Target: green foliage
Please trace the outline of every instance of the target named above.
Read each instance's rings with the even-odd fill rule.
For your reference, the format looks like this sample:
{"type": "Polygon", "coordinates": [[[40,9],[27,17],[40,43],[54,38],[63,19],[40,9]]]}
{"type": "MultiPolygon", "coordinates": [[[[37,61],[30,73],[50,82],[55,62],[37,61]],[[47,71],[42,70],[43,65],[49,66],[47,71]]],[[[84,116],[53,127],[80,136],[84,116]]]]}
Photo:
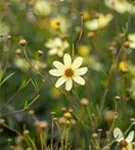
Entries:
{"type": "Polygon", "coordinates": [[[0,147],[4,150],[60,150],[104,150],[119,149],[120,144],[115,143],[119,142],[113,133],[119,130],[118,127],[123,131],[126,136],[131,130],[134,131],[135,113],[135,63],[134,59],[135,53],[135,0],[115,0],[113,4],[110,0],[23,0],[7,0],[9,1],[0,0],[0,147]],[[62,76],[66,80],[62,83],[66,85],[69,79],[73,80],[73,86],[67,88],[63,85],[56,88],[57,79],[62,76]],[[65,59],[63,67],[59,64],[63,62],[66,52],[72,60],[80,59],[73,68],[73,63],[67,67],[65,59]],[[52,75],[56,73],[50,73],[53,68],[62,75],[52,75]],[[79,70],[83,59],[83,71],[79,70]],[[79,76],[83,78],[74,79],[79,76]]]}

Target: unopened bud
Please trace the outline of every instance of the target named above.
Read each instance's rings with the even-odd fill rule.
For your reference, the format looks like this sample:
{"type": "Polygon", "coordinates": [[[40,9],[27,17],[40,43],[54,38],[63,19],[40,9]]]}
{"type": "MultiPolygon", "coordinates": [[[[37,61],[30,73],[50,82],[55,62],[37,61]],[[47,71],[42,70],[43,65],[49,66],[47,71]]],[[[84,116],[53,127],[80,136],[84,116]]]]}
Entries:
{"type": "Polygon", "coordinates": [[[70,112],[66,112],[64,115],[65,118],[69,120],[73,117],[72,116],[70,112]]]}
{"type": "Polygon", "coordinates": [[[89,32],[88,35],[89,38],[93,38],[95,35],[95,33],[93,32],[89,32]]]}
{"type": "Polygon", "coordinates": [[[130,47],[129,42],[130,41],[126,41],[125,43],[124,41],[124,47],[129,48],[130,47]]]}
{"type": "Polygon", "coordinates": [[[83,106],[87,106],[89,104],[89,100],[85,98],[83,98],[82,100],[81,98],[80,104],[83,106]]]}
{"type": "Polygon", "coordinates": [[[15,52],[16,55],[21,55],[22,54],[22,50],[20,49],[16,49],[15,52]]]}
{"type": "Polygon", "coordinates": [[[20,45],[22,46],[26,46],[27,45],[27,41],[25,39],[21,39],[19,42],[20,45]]]}

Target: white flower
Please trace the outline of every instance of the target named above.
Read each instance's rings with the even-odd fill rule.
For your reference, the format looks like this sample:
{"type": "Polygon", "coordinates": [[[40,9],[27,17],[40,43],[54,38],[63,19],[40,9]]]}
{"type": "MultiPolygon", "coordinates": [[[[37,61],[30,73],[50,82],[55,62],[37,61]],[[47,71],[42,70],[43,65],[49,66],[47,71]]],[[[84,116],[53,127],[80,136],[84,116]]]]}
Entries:
{"type": "Polygon", "coordinates": [[[104,28],[108,25],[113,18],[112,14],[108,14],[106,15],[102,14],[98,14],[98,17],[93,19],[94,20],[87,21],[85,24],[86,28],[90,30],[96,30],[104,28]]]}
{"type": "Polygon", "coordinates": [[[54,40],[50,40],[46,43],[46,47],[50,49],[48,53],[50,54],[48,55],[57,55],[61,57],[62,56],[63,56],[64,51],[69,47],[69,43],[65,40],[64,41],[60,38],[55,38],[54,40]]]}
{"type": "Polygon", "coordinates": [[[135,32],[134,34],[130,34],[128,35],[129,45],[130,48],[135,49],[135,32]]]}
{"type": "Polygon", "coordinates": [[[133,5],[128,2],[126,1],[128,0],[105,0],[105,4],[110,8],[113,9],[119,13],[123,13],[127,12],[131,13],[135,13],[135,8],[131,6],[133,5]]]}
{"type": "Polygon", "coordinates": [[[126,138],[124,138],[124,134],[122,132],[119,128],[115,128],[113,132],[114,138],[115,138],[118,143],[119,141],[119,145],[121,149],[122,150],[132,150],[132,142],[134,138],[134,131],[131,131],[126,138]]]}
{"type": "Polygon", "coordinates": [[[65,54],[63,58],[64,64],[62,64],[62,63],[58,61],[54,61],[53,64],[56,69],[52,69],[48,72],[52,75],[58,77],[60,77],[57,81],[55,85],[56,88],[60,87],[61,85],[65,83],[66,85],[65,87],[67,91],[70,91],[72,89],[73,85],[73,81],[77,83],[77,84],[84,85],[85,85],[85,81],[81,76],[85,74],[87,72],[88,68],[86,67],[81,67],[80,69],[80,65],[81,66],[83,62],[83,58],[81,57],[77,57],[73,62],[72,64],[71,56],[69,54],[65,54]]]}

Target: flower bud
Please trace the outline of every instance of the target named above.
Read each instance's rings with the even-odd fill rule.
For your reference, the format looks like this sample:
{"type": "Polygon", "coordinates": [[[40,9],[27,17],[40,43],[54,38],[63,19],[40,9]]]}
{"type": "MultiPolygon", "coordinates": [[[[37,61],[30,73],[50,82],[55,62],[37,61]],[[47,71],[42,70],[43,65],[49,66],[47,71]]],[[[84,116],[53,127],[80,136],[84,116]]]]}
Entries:
{"type": "Polygon", "coordinates": [[[89,104],[89,100],[85,98],[83,98],[82,100],[81,98],[80,104],[83,106],[87,106],[89,104]]]}
{"type": "Polygon", "coordinates": [[[19,42],[20,45],[22,46],[26,46],[27,45],[27,41],[25,39],[21,39],[19,42]]]}

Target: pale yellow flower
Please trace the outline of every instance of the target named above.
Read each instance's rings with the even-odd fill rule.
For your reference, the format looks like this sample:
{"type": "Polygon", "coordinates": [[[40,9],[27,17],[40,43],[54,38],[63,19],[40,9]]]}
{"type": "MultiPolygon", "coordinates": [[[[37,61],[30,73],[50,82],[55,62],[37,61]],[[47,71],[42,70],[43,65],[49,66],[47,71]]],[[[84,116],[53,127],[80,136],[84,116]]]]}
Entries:
{"type": "Polygon", "coordinates": [[[63,33],[66,33],[69,27],[70,27],[70,23],[69,20],[68,20],[63,16],[56,16],[58,17],[51,18],[50,21],[50,27],[55,30],[59,30],[63,33]]]}
{"type": "Polygon", "coordinates": [[[128,35],[129,46],[130,48],[135,49],[135,33],[131,34],[128,35]]]}
{"type": "Polygon", "coordinates": [[[114,137],[117,142],[118,142],[121,149],[122,150],[132,150],[132,144],[134,137],[134,131],[131,131],[125,139],[123,132],[122,134],[122,132],[119,128],[115,128],[113,132],[114,137]]]}
{"type": "Polygon", "coordinates": [[[62,38],[54,38],[56,39],[52,40],[51,39],[45,44],[47,48],[49,48],[50,49],[48,53],[50,54],[48,55],[57,55],[61,57],[62,56],[63,56],[64,51],[69,47],[69,43],[65,40],[60,39],[62,38]]]}
{"type": "Polygon", "coordinates": [[[65,83],[66,86],[65,87],[67,91],[70,91],[72,89],[73,85],[73,81],[77,83],[77,84],[84,85],[85,85],[85,81],[81,76],[85,74],[87,72],[88,68],[86,67],[81,67],[80,69],[80,65],[81,66],[83,62],[83,58],[81,57],[77,57],[73,62],[72,64],[72,61],[71,56],[69,54],[65,54],[63,58],[64,64],[58,61],[54,61],[53,64],[55,68],[56,69],[52,69],[48,72],[52,75],[58,77],[60,77],[57,81],[55,85],[56,88],[60,87],[61,85],[65,83]]]}
{"type": "Polygon", "coordinates": [[[46,16],[50,14],[51,12],[51,6],[49,2],[47,1],[42,0],[38,0],[35,4],[33,8],[33,11],[38,15],[42,16],[46,16]]]}
{"type": "Polygon", "coordinates": [[[92,30],[98,30],[106,27],[110,22],[113,18],[113,15],[111,14],[103,15],[105,14],[98,14],[98,17],[95,18],[91,20],[86,22],[85,25],[87,29],[92,30]]]}
{"type": "Polygon", "coordinates": [[[135,13],[135,7],[126,0],[105,0],[105,4],[110,8],[113,9],[119,13],[123,13],[127,12],[131,13],[135,13]]]}

